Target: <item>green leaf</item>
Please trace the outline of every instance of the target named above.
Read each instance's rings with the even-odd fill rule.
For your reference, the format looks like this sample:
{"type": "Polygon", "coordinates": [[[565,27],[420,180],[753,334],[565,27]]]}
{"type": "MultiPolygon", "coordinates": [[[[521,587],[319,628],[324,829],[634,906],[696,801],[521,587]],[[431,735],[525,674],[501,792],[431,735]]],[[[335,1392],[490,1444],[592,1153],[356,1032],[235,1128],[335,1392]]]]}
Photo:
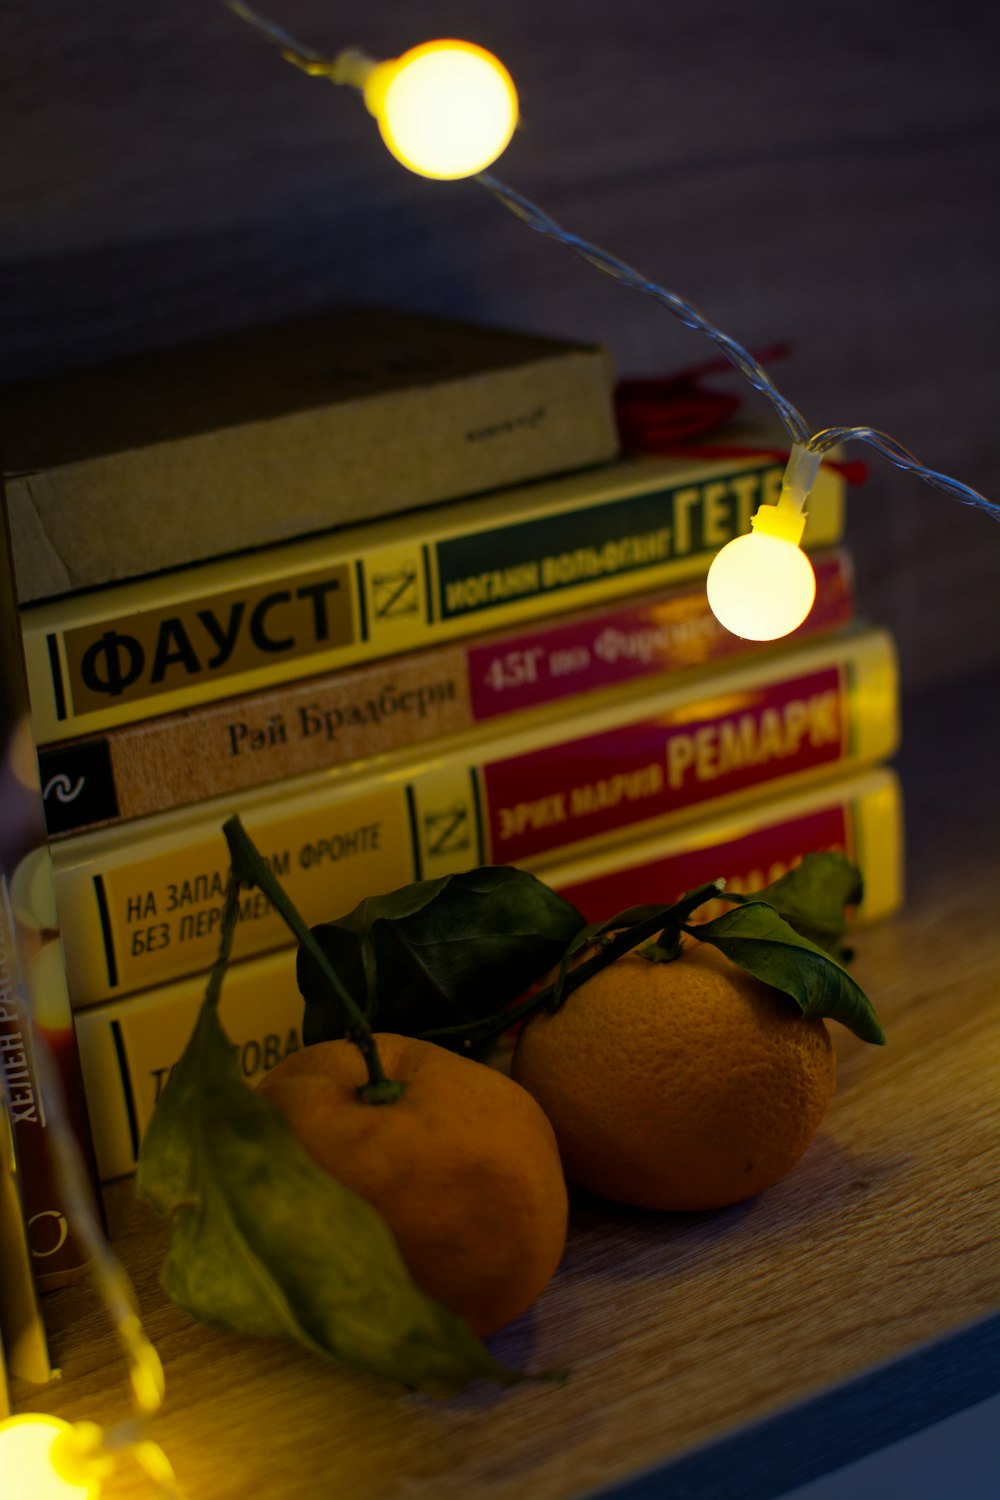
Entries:
{"type": "MultiPolygon", "coordinates": [[[[568,943],[585,924],[574,907],[529,873],[504,866],[488,866],[416,884],[364,901],[344,918],[312,928],[314,938],[372,1025],[380,1030],[412,1035],[478,1020],[512,1002],[559,960],[568,943]]],[[[305,1001],[303,1036],[307,1045],[344,1035],[344,1023],[313,957],[300,947],[297,980],[305,1001]]]]}
{"type": "Polygon", "coordinates": [[[206,997],[192,1037],[157,1106],[140,1152],[137,1192],[171,1221],[171,1238],[162,1278],[167,1293],[196,1319],[250,1335],[286,1337],[352,1368],[389,1378],[433,1395],[448,1395],[481,1378],[508,1385],[523,1378],[496,1363],[461,1318],[422,1293],[412,1281],[388,1226],[374,1207],[315,1165],[275,1106],[247,1086],[216,1013],[217,983],[206,997]]]}
{"type": "Polygon", "coordinates": [[[842,940],[847,929],[845,908],[857,905],[863,897],[863,880],[859,868],[843,854],[831,851],[820,851],[806,854],[800,863],[763,890],[748,898],[728,895],[727,899],[762,901],[774,907],[796,931],[836,958],[841,959],[845,956],[842,940]]]}
{"type": "Polygon", "coordinates": [[[826,1017],[839,1021],[863,1040],[882,1045],[885,1039],[873,1005],[858,984],[827,952],[796,931],[772,906],[756,900],[738,906],[709,923],[696,924],[686,929],[692,935],[715,946],[747,972],[790,995],[798,1003],[804,1015],[826,1017]]]}
{"type": "Polygon", "coordinates": [[[573,992],[595,974],[638,945],[656,937],[667,938],[670,947],[663,946],[663,958],[675,957],[674,946],[678,945],[685,918],[721,890],[723,882],[719,880],[699,887],[671,905],[633,907],[601,923],[583,927],[570,942],[553,980],[512,1006],[506,1006],[499,1012],[465,1020],[453,1027],[419,1032],[422,1038],[465,1051],[484,1046],[515,1024],[543,1008],[556,1011],[573,992]],[[571,958],[591,946],[595,950],[572,967],[571,958]]]}

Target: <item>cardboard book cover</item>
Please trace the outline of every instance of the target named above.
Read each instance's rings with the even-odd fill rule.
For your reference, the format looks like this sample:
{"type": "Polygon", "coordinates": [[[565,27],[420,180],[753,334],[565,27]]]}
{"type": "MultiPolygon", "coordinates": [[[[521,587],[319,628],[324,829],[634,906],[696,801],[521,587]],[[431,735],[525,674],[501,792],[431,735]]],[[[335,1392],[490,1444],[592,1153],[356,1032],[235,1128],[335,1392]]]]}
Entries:
{"type": "Polygon", "coordinates": [[[237,332],[189,346],[136,355],[96,368],[8,387],[0,393],[0,446],[7,483],[18,592],[23,603],[127,579],[605,461],[618,451],[610,360],[598,347],[383,309],[348,307],[283,325],[237,332]]]}

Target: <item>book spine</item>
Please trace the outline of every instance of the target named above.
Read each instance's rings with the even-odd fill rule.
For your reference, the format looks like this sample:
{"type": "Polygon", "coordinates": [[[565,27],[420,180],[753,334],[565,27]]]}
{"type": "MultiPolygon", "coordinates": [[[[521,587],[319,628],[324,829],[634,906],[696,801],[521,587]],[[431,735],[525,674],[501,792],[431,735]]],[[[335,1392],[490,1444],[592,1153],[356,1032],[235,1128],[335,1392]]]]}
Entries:
{"type": "Polygon", "coordinates": [[[74,1279],[85,1267],[85,1256],[68,1220],[56,1165],[47,1100],[39,1084],[36,1042],[47,1044],[63,1096],[65,1114],[77,1132],[85,1158],[89,1149],[83,1091],[75,1040],[36,762],[28,721],[27,694],[12,583],[4,507],[0,503],[0,1069],[11,1121],[18,1180],[37,1285],[49,1287],[74,1279]]]}
{"type": "MultiPolygon", "coordinates": [[[[299,775],[413,747],[497,719],[601,691],[622,682],[649,679],[757,653],[761,646],[730,634],[714,618],[700,580],[629,601],[543,622],[531,629],[418,652],[121,727],[104,735],[46,747],[39,756],[49,832],[52,837],[146,816],[299,775]]],[[[800,634],[816,636],[844,627],[853,616],[852,578],[847,554],[833,551],[815,558],[818,598],[800,634]]]]}
{"type": "MultiPolygon", "coordinates": [[[[882,631],[851,633],[772,657],[746,662],[697,683],[626,686],[571,717],[555,714],[501,737],[479,733],[422,762],[351,777],[302,776],[279,793],[256,791],[220,803],[81,836],[54,847],[60,915],[68,952],[74,1005],[81,1007],[209,967],[215,958],[228,858],[220,824],[236,810],[307,921],[314,923],[353,908],[361,897],[490,862],[538,868],[560,851],[656,822],[688,820],[719,804],[882,759],[894,749],[897,732],[895,661],[891,643],[882,631]]],[[[282,921],[259,892],[246,893],[233,946],[238,958],[277,947],[286,939],[282,921]]]]}
{"type": "MultiPolygon", "coordinates": [[[[854,924],[868,924],[896,912],[903,902],[903,828],[901,790],[894,772],[881,768],[809,794],[778,800],[760,810],[706,823],[547,870],[542,877],[575,905],[590,923],[603,922],[631,906],[646,905],[652,900],[669,902],[700,885],[723,877],[728,889],[751,896],[779,878],[811,852],[832,851],[843,853],[860,865],[864,879],[864,897],[852,917],[854,924]]],[[[723,900],[700,907],[696,920],[708,920],[728,908],[723,900]]]]}
{"type": "MultiPolygon", "coordinates": [[[[139,1145],[172,1068],[184,1050],[205,992],[203,976],[159,987],[124,1000],[104,1004],[77,1014],[77,1035],[101,1180],[124,1176],[135,1168],[139,1145]]],[[[303,1002],[295,981],[295,949],[285,948],[277,952],[229,965],[220,1000],[220,1017],[246,1082],[251,1085],[285,1056],[301,1047],[303,1002]]]]}
{"type": "Polygon", "coordinates": [[[8,1366],[11,1375],[37,1383],[46,1383],[53,1375],[35,1281],[33,1261],[18,1178],[19,1172],[3,1073],[0,1068],[0,1419],[9,1413],[9,1393],[5,1381],[5,1370],[8,1366]]]}
{"type": "Polygon", "coordinates": [[[68,1241],[68,1225],[60,1207],[54,1168],[48,1149],[44,1103],[37,1078],[31,1025],[15,950],[14,924],[5,881],[0,889],[0,1064],[3,1076],[3,1091],[10,1114],[18,1181],[34,1265],[51,1261],[53,1270],[65,1269],[63,1253],[68,1241]]]}
{"type": "MultiPolygon", "coordinates": [[[[557,867],[541,877],[577,905],[588,921],[601,920],[630,905],[669,900],[704,880],[723,876],[733,889],[756,890],[815,849],[839,849],[857,858],[860,843],[880,850],[875,867],[866,870],[866,895],[857,919],[872,920],[894,910],[902,899],[899,790],[892,772],[879,770],[806,794],[770,801],[727,818],[706,821],[682,836],[675,832],[557,867]]],[[[139,1144],[172,1068],[185,1046],[204,994],[202,978],[162,986],[133,997],[96,1006],[77,1015],[77,1030],[101,1175],[104,1180],[134,1171],[139,1144]]],[[[301,1047],[302,1000],[295,983],[295,949],[286,949],[230,966],[222,993],[221,1016],[246,1080],[252,1084],[285,1055],[301,1047]]]]}
{"type": "MultiPolygon", "coordinates": [[[[435,510],[431,517],[408,517],[25,609],[22,620],[36,742],[43,745],[301,678],[607,601],[627,591],[657,588],[704,575],[719,546],[747,529],[757,505],[777,498],[784,468],[769,455],[756,459],[687,463],[644,459],[435,510]]],[[[812,496],[806,536],[810,549],[834,544],[842,531],[843,485],[838,475],[824,468],[812,496]]]]}

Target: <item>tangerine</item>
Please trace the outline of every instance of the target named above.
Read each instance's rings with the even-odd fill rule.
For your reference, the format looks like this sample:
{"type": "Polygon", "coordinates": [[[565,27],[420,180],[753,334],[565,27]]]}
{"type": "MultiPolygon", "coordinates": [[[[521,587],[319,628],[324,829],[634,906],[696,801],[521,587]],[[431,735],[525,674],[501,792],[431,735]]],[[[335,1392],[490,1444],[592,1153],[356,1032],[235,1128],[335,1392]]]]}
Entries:
{"type": "Polygon", "coordinates": [[[824,1021],[804,1018],[792,998],[752,977],[707,943],[685,939],[679,958],[654,962],[635,952],[617,959],[572,992],[557,1012],[539,1011],[521,1028],[512,1062],[511,1074],[537,1099],[553,1125],[568,1178],[605,1198],[653,1209],[696,1210],[725,1206],[762,1191],[783,1177],[804,1153],[830,1104],[835,1086],[836,1058],[824,1021]]]}
{"type": "Polygon", "coordinates": [[[372,1203],[387,1221],[416,1284],[464,1318],[478,1335],[488,1334],[515,1318],[537,1298],[555,1272],[566,1244],[568,1193],[551,1124],[530,1094],[502,1073],[429,1042],[382,1032],[374,1037],[386,1077],[406,1084],[402,1097],[391,1103],[365,1103],[359,1093],[368,1076],[360,1050],[347,1039],[318,1043],[288,1055],[260,1081],[257,1088],[283,1112],[305,1149],[323,1169],[372,1203]]]}

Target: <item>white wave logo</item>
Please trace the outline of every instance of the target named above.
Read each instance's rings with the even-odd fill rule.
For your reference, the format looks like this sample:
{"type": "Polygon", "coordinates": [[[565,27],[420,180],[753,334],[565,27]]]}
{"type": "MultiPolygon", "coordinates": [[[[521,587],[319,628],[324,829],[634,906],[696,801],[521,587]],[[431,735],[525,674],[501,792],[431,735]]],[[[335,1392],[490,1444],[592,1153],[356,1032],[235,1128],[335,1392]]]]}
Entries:
{"type": "Polygon", "coordinates": [[[43,791],[43,800],[47,800],[52,793],[60,803],[66,804],[74,801],[80,794],[84,787],[86,778],[81,776],[74,786],[66,773],[59,773],[51,778],[47,783],[43,791]]]}

